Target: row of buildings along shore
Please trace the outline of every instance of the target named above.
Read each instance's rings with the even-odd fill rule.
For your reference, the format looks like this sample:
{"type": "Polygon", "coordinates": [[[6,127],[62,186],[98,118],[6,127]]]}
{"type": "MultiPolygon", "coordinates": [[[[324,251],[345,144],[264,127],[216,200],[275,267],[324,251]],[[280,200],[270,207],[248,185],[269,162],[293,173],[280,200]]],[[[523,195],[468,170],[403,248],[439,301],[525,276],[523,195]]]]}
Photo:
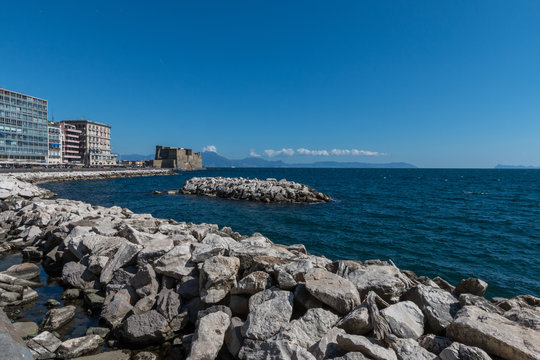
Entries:
{"type": "Polygon", "coordinates": [[[0,165],[44,165],[59,166],[63,165],[90,166],[111,166],[117,164],[117,155],[111,153],[111,127],[105,124],[88,120],[65,120],[57,122],[48,121],[48,104],[47,100],[0,88],[0,165]]]}

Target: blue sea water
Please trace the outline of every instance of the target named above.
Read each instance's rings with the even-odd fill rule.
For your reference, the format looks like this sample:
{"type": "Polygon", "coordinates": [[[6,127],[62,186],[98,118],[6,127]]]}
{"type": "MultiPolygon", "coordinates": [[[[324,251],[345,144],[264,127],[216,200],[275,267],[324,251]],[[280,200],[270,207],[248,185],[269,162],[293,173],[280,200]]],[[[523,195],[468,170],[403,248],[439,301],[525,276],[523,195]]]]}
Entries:
{"type": "Polygon", "coordinates": [[[42,185],[63,197],[105,206],[119,205],[137,212],[150,213],[157,217],[197,223],[203,222],[229,226],[243,234],[260,232],[275,242],[286,244],[303,243],[311,253],[334,259],[392,259],[398,267],[431,277],[440,276],[455,284],[462,278],[477,277],[490,283],[486,297],[501,296],[508,297],[524,294],[540,295],[540,170],[374,169],[216,169],[196,172],[186,172],[172,176],[129,178],[46,183],[42,185]],[[180,195],[154,195],[153,190],[180,189],[186,180],[195,176],[213,176],[288,179],[306,184],[332,196],[333,202],[322,204],[268,204],[180,195]]]}

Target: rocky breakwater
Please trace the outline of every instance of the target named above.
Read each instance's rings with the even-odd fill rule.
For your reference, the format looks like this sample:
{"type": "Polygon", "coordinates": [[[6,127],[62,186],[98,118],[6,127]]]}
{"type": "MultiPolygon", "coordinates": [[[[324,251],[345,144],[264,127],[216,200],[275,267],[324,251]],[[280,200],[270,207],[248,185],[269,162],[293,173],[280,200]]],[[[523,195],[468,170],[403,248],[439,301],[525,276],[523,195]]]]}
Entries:
{"type": "MultiPolygon", "coordinates": [[[[66,287],[64,298],[83,299],[89,311],[100,316],[103,327],[89,329],[85,337],[63,338],[58,331],[69,325],[76,313],[71,305],[49,310],[44,316],[38,329],[24,331],[25,342],[35,359],[74,358],[102,351],[104,343],[113,351],[95,355],[93,359],[129,359],[131,350],[133,359],[181,358],[194,359],[375,359],[379,360],[466,359],[540,359],[540,299],[530,296],[521,296],[511,299],[496,298],[490,301],[482,297],[488,285],[479,279],[464,279],[455,287],[438,277],[432,279],[399,269],[392,262],[332,260],[309,254],[303,245],[279,246],[260,234],[245,236],[216,225],[185,223],[161,219],[117,207],[105,208],[81,202],[60,199],[52,200],[35,198],[31,200],[19,199],[1,203],[0,219],[2,242],[7,248],[36,256],[51,276],[59,276],[66,287]],[[136,353],[140,347],[147,347],[143,353],[136,353]]],[[[5,308],[32,300],[35,271],[33,264],[21,264],[0,274],[0,298],[5,308]]],[[[11,344],[12,338],[0,339],[11,344]]]]}
{"type": "MultiPolygon", "coordinates": [[[[170,175],[174,173],[172,170],[164,169],[121,169],[119,170],[96,170],[74,171],[43,171],[15,173],[12,173],[8,175],[13,177],[21,181],[31,183],[53,181],[64,181],[81,180],[103,178],[135,177],[140,176],[153,176],[170,175]]],[[[2,182],[1,177],[6,176],[7,175],[0,175],[0,183],[2,182]]]]}
{"type": "Polygon", "coordinates": [[[242,178],[204,177],[196,177],[187,181],[180,190],[181,194],[201,195],[236,200],[246,200],[268,202],[292,203],[305,202],[309,203],[322,202],[327,202],[331,200],[330,196],[317,191],[306,185],[301,184],[283,179],[279,181],[270,178],[265,180],[242,178]]]}

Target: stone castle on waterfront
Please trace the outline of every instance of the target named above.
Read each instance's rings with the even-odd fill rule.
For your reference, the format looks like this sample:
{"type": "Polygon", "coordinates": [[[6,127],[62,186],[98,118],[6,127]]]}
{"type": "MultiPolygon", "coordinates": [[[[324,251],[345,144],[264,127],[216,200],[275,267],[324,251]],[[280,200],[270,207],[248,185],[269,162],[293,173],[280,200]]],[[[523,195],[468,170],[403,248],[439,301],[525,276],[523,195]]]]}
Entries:
{"type": "Polygon", "coordinates": [[[156,146],[155,159],[150,161],[150,165],[156,168],[167,168],[185,170],[198,170],[203,169],[201,153],[194,153],[192,149],[179,148],[173,147],[166,147],[159,145],[156,146]]]}

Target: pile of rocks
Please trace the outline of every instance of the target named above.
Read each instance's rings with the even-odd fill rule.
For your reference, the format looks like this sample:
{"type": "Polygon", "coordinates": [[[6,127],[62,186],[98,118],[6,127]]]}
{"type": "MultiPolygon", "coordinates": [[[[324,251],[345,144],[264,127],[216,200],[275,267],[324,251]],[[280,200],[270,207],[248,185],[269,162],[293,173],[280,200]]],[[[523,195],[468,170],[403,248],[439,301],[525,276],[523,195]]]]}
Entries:
{"type": "Polygon", "coordinates": [[[43,172],[39,171],[33,172],[13,173],[9,175],[25,182],[30,182],[63,181],[80,180],[102,178],[136,177],[137,176],[157,176],[173,174],[172,170],[168,169],[122,169],[118,170],[97,170],[75,171],[59,171],[43,172]]]}
{"type": "Polygon", "coordinates": [[[271,178],[264,180],[244,178],[202,177],[196,177],[187,181],[179,191],[183,194],[201,195],[236,200],[246,200],[268,202],[306,202],[310,203],[317,202],[327,202],[331,200],[330,196],[317,191],[308,186],[283,179],[279,181],[271,178]]]}
{"type": "MultiPolygon", "coordinates": [[[[244,236],[218,225],[185,223],[161,219],[117,207],[108,208],[62,199],[36,199],[30,200],[20,199],[2,203],[0,217],[2,246],[41,258],[43,266],[51,276],[60,276],[67,289],[65,298],[82,298],[90,311],[98,314],[107,328],[89,329],[86,336],[61,340],[56,332],[75,316],[73,307],[67,306],[50,310],[44,317],[37,335],[28,336],[26,344],[35,358],[72,358],[99,351],[105,341],[112,349],[159,345],[178,358],[197,359],[376,359],[380,360],[439,359],[540,359],[540,299],[532,296],[487,300],[483,296],[488,284],[475,278],[463,280],[455,287],[438,277],[431,279],[398,269],[392,262],[332,260],[309,254],[303,245],[276,245],[261,234],[244,236]]],[[[35,267],[12,268],[0,275],[0,297],[6,307],[32,298],[32,282],[28,279],[35,267]]]]}

